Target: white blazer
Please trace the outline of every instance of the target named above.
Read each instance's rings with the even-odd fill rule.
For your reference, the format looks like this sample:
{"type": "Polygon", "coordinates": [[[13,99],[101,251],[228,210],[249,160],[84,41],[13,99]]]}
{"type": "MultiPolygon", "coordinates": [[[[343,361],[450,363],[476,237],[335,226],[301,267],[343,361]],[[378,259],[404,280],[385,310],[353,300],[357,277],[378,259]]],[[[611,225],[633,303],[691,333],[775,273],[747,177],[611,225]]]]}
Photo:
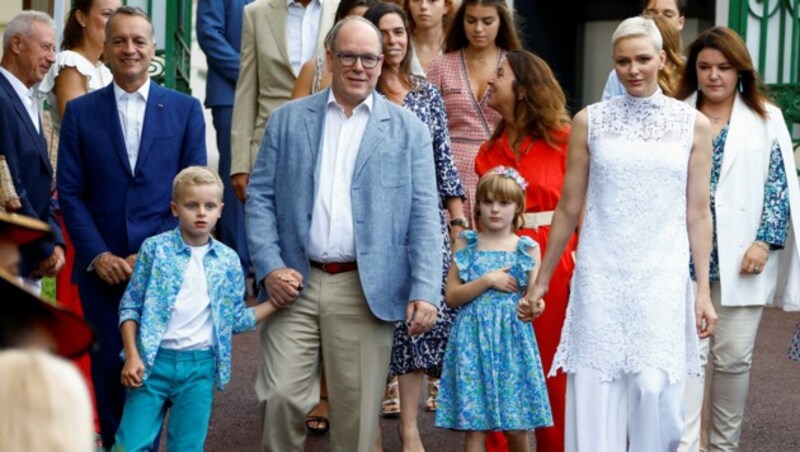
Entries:
{"type": "MultiPolygon", "coordinates": [[[[726,306],[758,306],[769,305],[793,311],[800,310],[800,194],[791,139],[780,109],[770,103],[765,104],[768,118],[764,119],[751,110],[737,93],[733,107],[716,194],[716,225],[720,275],[721,305],[726,306]],[[789,233],[783,250],[771,251],[763,272],[755,275],[741,275],[740,270],[743,256],[755,239],[760,222],[763,207],[764,185],[768,177],[771,146],[776,137],[780,145],[788,183],[788,194],[790,209],[789,233]]],[[[695,106],[697,97],[693,95],[685,101],[695,106]]]]}

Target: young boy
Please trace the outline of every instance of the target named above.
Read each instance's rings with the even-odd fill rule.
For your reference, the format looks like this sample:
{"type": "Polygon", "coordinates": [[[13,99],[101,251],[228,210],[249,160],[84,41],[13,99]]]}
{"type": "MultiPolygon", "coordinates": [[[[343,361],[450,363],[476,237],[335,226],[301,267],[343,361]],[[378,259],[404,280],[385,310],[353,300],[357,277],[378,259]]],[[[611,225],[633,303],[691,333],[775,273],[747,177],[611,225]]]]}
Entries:
{"type": "Polygon", "coordinates": [[[233,334],[252,330],[277,308],[268,302],[247,309],[243,301],[245,285],[239,258],[233,250],[211,238],[211,233],[221,214],[223,186],[217,174],[203,167],[184,168],[173,180],[172,212],[179,220],[179,228],[146,239],[140,249],[135,269],[119,307],[125,362],[121,376],[123,385],[129,388],[120,425],[116,434],[114,450],[136,451],[149,450],[164,421],[168,401],[171,405],[168,432],[168,450],[202,452],[212,408],[214,382],[220,391],[230,379],[231,339],[233,334]]]}

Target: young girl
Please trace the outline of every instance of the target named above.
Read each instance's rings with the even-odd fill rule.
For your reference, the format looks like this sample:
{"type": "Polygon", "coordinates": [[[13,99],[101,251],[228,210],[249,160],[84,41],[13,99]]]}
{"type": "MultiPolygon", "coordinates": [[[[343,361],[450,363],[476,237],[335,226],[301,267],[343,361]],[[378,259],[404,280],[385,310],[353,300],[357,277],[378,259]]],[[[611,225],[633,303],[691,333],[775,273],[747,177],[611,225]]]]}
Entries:
{"type": "Polygon", "coordinates": [[[503,431],[508,441],[510,450],[529,450],[527,430],[552,425],[552,417],[539,354],[533,332],[529,325],[517,319],[517,315],[527,318],[538,316],[544,309],[544,303],[532,304],[522,296],[537,272],[540,253],[537,243],[527,237],[517,237],[513,231],[522,226],[525,207],[524,189],[527,184],[515,169],[500,166],[493,169],[480,179],[477,188],[475,214],[478,231],[464,231],[455,244],[454,263],[448,275],[446,301],[450,307],[461,307],[454,322],[445,354],[436,419],[436,426],[466,431],[465,450],[483,450],[487,431],[503,431]]]}

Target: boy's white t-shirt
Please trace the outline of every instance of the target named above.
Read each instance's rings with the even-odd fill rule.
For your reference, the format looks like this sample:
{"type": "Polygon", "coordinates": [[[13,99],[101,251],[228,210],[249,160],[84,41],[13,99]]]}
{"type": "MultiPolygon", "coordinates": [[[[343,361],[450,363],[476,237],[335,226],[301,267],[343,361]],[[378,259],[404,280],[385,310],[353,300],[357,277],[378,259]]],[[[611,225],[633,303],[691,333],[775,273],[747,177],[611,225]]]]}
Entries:
{"type": "Polygon", "coordinates": [[[167,349],[176,350],[198,350],[214,348],[214,330],[207,284],[203,263],[203,259],[209,248],[209,244],[201,246],[190,246],[191,256],[186,268],[181,286],[175,302],[168,325],[160,346],[167,349]]]}

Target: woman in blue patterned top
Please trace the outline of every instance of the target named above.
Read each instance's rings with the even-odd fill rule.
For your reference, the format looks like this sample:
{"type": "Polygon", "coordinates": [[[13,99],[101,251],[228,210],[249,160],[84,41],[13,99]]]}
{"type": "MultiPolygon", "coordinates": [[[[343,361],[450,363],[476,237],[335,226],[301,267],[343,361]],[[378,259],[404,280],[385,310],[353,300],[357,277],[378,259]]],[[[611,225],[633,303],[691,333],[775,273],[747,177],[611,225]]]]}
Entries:
{"type": "MultiPolygon", "coordinates": [[[[445,108],[440,92],[424,79],[411,75],[408,22],[404,11],[396,4],[382,3],[370,8],[363,16],[379,28],[382,34],[384,61],[377,88],[385,97],[415,114],[430,130],[433,145],[432,154],[435,161],[439,199],[439,213],[442,237],[442,256],[443,276],[449,271],[451,237],[455,237],[466,224],[449,229],[446,219],[445,208],[453,220],[466,218],[463,209],[464,190],[452,156],[445,108]]],[[[401,411],[400,435],[405,445],[412,449],[421,449],[417,421],[417,407],[424,373],[436,382],[441,372],[443,356],[455,314],[454,310],[443,306],[433,330],[420,336],[411,337],[404,322],[396,324],[390,367],[390,376],[398,376],[400,388],[400,406],[405,408],[401,411]]],[[[438,387],[435,383],[428,385],[433,405],[429,405],[429,409],[435,409],[435,398],[438,387]]],[[[444,297],[444,279],[441,286],[444,297]]]]}
{"type": "Polygon", "coordinates": [[[705,382],[687,381],[686,427],[681,443],[688,450],[697,450],[700,436],[700,414],[704,390],[708,391],[711,414],[708,427],[710,449],[737,450],[747,396],[754,343],[764,305],[771,304],[797,309],[800,304],[800,251],[796,238],[800,230],[800,200],[791,140],[780,110],[766,99],[746,46],[736,33],[726,27],[715,27],[699,35],[689,48],[689,55],[677,97],[695,105],[711,121],[713,141],[711,184],[711,210],[714,221],[713,244],[710,266],[711,294],[719,318],[714,336],[701,342],[701,361],[711,363],[714,375],[705,382]]]}

